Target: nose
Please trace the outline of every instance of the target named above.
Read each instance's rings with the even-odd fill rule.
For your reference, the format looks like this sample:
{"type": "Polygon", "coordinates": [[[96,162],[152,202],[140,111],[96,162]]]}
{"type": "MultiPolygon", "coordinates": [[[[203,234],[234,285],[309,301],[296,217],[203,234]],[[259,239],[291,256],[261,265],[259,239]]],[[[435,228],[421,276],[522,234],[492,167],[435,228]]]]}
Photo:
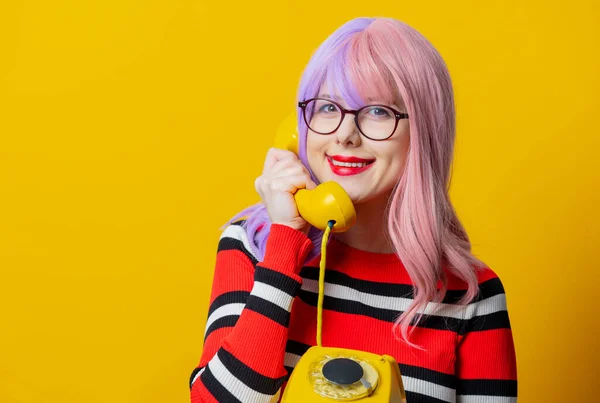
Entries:
{"type": "Polygon", "coordinates": [[[346,113],[342,122],[338,128],[334,133],[335,138],[337,143],[346,146],[350,145],[356,147],[360,145],[361,139],[360,132],[355,122],[355,118],[354,114],[350,113],[346,113]]]}

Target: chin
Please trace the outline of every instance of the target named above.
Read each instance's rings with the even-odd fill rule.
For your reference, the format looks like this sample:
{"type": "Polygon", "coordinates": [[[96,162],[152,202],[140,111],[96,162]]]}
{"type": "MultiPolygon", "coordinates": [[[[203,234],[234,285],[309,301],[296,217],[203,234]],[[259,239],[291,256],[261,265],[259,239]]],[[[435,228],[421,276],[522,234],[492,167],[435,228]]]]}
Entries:
{"type": "Polygon", "coordinates": [[[369,199],[369,195],[365,194],[364,190],[356,189],[356,186],[351,186],[353,185],[347,186],[346,184],[346,186],[342,183],[340,183],[354,204],[359,204],[363,203],[369,199]]]}
{"type": "Polygon", "coordinates": [[[386,191],[370,192],[365,189],[359,189],[361,190],[351,188],[347,189],[343,186],[352,201],[354,205],[370,203],[375,202],[378,206],[385,199],[386,204],[392,194],[392,190],[386,191]]]}

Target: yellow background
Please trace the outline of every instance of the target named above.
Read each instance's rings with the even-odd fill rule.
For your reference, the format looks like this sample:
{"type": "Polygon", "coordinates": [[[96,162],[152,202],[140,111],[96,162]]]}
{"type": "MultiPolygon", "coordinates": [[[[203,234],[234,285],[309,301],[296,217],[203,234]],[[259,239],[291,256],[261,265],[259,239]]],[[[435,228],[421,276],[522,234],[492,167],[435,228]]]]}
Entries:
{"type": "Polygon", "coordinates": [[[427,36],[447,60],[455,83],[458,113],[458,138],[451,196],[473,242],[475,253],[500,275],[506,287],[518,358],[520,402],[592,402],[597,398],[600,311],[598,307],[599,185],[599,9],[597,1],[363,1],[229,2],[125,0],[55,1],[4,1],[0,7],[0,307],[0,402],[188,402],[188,376],[199,360],[219,226],[240,209],[259,200],[252,187],[279,121],[293,108],[298,79],[313,50],[342,23],[357,16],[388,16],[404,20],[427,36]]]}

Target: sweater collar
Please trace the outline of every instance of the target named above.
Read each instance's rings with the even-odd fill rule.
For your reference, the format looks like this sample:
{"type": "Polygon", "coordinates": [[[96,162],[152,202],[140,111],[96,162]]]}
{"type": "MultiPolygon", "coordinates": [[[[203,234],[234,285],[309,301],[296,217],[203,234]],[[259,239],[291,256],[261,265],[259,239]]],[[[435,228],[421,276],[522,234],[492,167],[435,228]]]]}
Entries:
{"type": "Polygon", "coordinates": [[[341,259],[361,265],[368,265],[397,264],[401,262],[395,253],[379,253],[371,252],[355,248],[343,243],[332,236],[328,245],[327,252],[328,261],[331,256],[332,262],[341,259]]]}

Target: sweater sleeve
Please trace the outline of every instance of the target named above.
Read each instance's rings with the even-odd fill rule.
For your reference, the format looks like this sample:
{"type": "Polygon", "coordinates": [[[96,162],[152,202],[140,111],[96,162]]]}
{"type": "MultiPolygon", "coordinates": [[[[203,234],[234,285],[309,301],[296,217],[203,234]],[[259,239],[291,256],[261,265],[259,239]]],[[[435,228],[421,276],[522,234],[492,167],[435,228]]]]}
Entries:
{"type": "Polygon", "coordinates": [[[263,261],[259,263],[251,253],[245,230],[239,225],[231,225],[224,232],[219,242],[202,354],[199,364],[190,376],[190,397],[192,403],[209,402],[269,402],[276,396],[287,377],[284,360],[290,314],[292,303],[301,285],[301,278],[298,274],[312,246],[310,239],[303,233],[286,226],[272,224],[263,261]]]}
{"type": "Polygon", "coordinates": [[[507,308],[506,297],[502,283],[493,271],[488,268],[480,274],[479,295],[477,301],[470,304],[466,312],[464,326],[459,335],[456,367],[457,381],[457,403],[509,403],[517,401],[517,373],[515,349],[507,308]]]}

